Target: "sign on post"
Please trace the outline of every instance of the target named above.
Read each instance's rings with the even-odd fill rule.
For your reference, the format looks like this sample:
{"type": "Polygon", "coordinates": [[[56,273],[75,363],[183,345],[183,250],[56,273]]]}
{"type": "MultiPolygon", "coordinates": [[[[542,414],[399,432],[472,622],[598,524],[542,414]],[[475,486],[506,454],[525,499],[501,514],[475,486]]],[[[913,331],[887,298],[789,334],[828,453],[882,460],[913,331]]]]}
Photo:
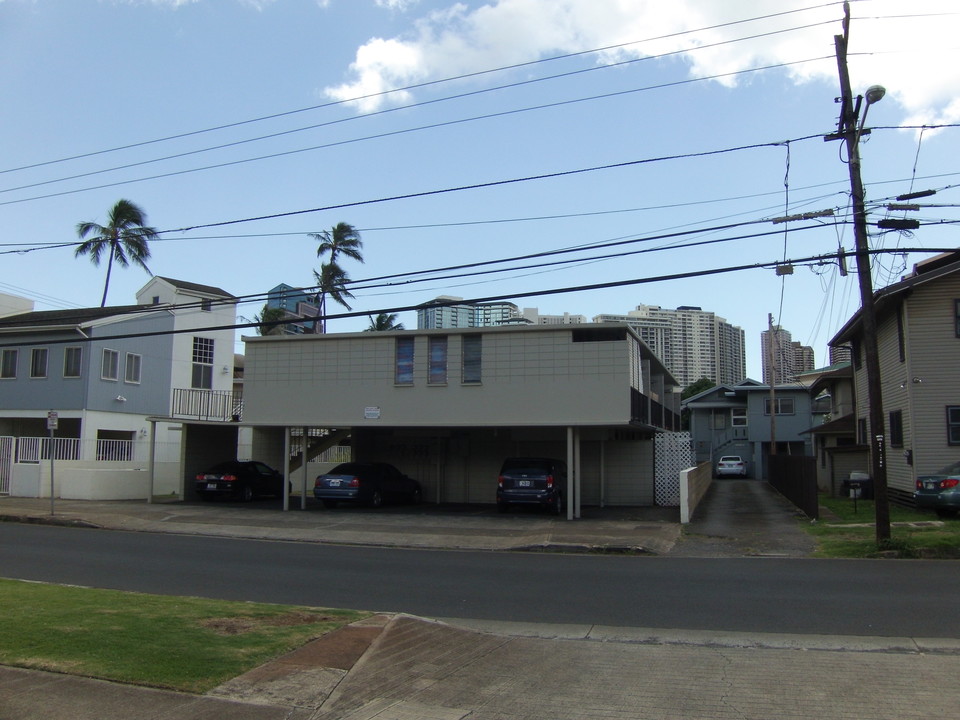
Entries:
{"type": "Polygon", "coordinates": [[[54,432],[58,427],[58,413],[52,410],[47,413],[47,426],[49,437],[50,471],[50,512],[51,516],[55,514],[54,505],[54,462],[55,450],[53,441],[54,437],[54,432]]]}

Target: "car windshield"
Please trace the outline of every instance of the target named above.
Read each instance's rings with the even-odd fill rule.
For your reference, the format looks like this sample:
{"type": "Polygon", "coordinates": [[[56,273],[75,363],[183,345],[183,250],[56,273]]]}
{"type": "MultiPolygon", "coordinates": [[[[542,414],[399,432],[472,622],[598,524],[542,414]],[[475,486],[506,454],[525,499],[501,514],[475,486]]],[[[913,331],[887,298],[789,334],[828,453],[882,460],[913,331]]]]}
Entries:
{"type": "Polygon", "coordinates": [[[720,462],[743,462],[739,456],[726,456],[721,458],[720,462]]]}

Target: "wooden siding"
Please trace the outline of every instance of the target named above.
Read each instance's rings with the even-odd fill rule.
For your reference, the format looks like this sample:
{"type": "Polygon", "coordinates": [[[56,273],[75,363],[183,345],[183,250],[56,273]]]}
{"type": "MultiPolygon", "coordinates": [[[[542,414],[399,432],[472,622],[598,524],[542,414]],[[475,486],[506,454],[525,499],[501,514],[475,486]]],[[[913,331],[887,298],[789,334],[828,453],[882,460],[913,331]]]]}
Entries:
{"type": "Polygon", "coordinates": [[[950,446],[947,441],[946,406],[960,404],[960,339],[956,336],[955,313],[955,300],[960,298],[960,273],[940,279],[934,283],[917,287],[907,300],[905,317],[909,346],[909,374],[905,378],[910,398],[909,406],[912,411],[912,429],[908,437],[905,419],[905,447],[913,449],[914,469],[919,473],[931,472],[960,457],[960,446],[950,446]]]}

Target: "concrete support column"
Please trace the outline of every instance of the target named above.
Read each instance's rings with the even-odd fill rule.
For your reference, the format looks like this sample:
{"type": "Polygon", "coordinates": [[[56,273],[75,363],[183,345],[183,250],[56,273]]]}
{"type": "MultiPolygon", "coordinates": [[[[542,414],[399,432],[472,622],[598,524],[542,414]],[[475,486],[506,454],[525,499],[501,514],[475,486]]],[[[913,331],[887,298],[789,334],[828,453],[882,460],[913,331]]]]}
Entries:
{"type": "Polygon", "coordinates": [[[301,500],[301,509],[306,510],[306,504],[308,481],[307,453],[308,451],[308,428],[302,427],[302,443],[301,447],[302,453],[302,477],[301,500]]]}
{"type": "Polygon", "coordinates": [[[284,451],[283,474],[284,479],[283,494],[283,511],[289,511],[289,484],[287,481],[290,476],[290,427],[284,427],[284,451]]]}

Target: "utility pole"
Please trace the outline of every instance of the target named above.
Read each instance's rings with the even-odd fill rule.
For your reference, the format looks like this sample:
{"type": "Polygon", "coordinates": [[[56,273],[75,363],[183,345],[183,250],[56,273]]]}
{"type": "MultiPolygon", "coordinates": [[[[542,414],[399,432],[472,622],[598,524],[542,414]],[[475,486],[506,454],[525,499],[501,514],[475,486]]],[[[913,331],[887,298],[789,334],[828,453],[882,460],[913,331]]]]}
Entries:
{"type": "MultiPolygon", "coordinates": [[[[867,229],[864,188],[862,183],[859,142],[863,124],[857,126],[863,97],[853,98],[847,64],[850,17],[849,2],[844,2],[843,34],[835,36],[835,43],[841,91],[841,108],[838,134],[825,139],[843,139],[847,148],[849,172],[851,187],[856,259],[861,302],[862,355],[866,368],[871,476],[873,481],[876,516],[876,542],[880,544],[890,539],[890,521],[884,450],[884,422],[881,378],[867,229]]],[[[882,88],[876,88],[877,94],[871,98],[871,89],[867,93],[867,105],[864,111],[864,121],[870,104],[882,97],[882,88]]]]}
{"type": "Polygon", "coordinates": [[[776,397],[775,388],[777,376],[776,350],[777,342],[777,338],[774,332],[773,315],[768,313],[768,346],[769,382],[770,428],[770,446],[769,455],[773,456],[777,455],[776,424],[776,397]]]}

